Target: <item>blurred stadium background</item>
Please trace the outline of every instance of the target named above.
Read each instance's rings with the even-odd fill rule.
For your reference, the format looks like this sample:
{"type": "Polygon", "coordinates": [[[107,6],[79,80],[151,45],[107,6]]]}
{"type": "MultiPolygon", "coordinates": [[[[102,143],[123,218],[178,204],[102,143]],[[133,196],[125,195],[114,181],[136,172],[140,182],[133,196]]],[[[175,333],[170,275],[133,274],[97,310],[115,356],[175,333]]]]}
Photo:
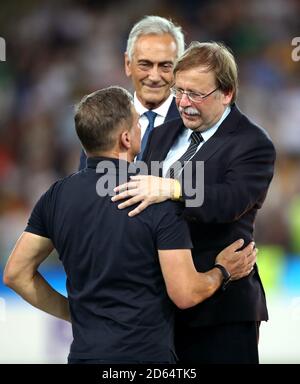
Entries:
{"type": "MultiPolygon", "coordinates": [[[[155,14],[171,18],[182,26],[188,43],[194,40],[220,40],[230,46],[238,60],[240,72],[240,90],[238,104],[254,121],[266,128],[275,143],[278,154],[275,176],[266,202],[257,219],[256,241],[260,250],[258,263],[266,289],[271,320],[261,326],[260,353],[262,363],[300,363],[300,61],[292,61],[292,39],[300,35],[300,0],[252,0],[245,2],[237,0],[187,0],[174,2],[170,0],[127,1],[42,1],[28,0],[24,2],[11,0],[0,4],[0,36],[6,40],[6,62],[0,62],[0,267],[1,273],[13,245],[25,226],[29,212],[39,196],[57,179],[76,170],[79,161],[80,147],[74,132],[73,117],[73,105],[85,94],[108,85],[117,84],[132,89],[123,71],[123,54],[128,33],[133,24],[144,15],[155,14]]],[[[28,305],[2,285],[2,278],[0,284],[0,363],[65,363],[72,334],[69,325],[44,314],[28,305]]],[[[60,292],[65,292],[64,274],[54,254],[41,269],[60,292]]]]}

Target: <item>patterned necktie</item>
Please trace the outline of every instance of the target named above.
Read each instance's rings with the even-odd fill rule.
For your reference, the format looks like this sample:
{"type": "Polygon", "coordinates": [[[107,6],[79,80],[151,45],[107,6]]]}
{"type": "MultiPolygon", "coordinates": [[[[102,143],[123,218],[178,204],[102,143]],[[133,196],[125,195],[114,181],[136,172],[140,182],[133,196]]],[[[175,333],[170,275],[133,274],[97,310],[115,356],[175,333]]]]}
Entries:
{"type": "Polygon", "coordinates": [[[141,151],[137,156],[137,160],[141,160],[148,141],[149,136],[151,132],[154,128],[154,122],[157,115],[158,114],[150,110],[144,113],[144,114],[147,118],[149,122],[149,123],[142,139],[141,146],[141,151]]]}
{"type": "Polygon", "coordinates": [[[192,132],[191,136],[191,142],[188,148],[184,154],[176,161],[170,166],[169,171],[170,175],[169,177],[174,179],[179,177],[184,165],[184,161],[187,161],[193,157],[196,152],[198,147],[200,143],[204,140],[200,132],[192,132]]]}

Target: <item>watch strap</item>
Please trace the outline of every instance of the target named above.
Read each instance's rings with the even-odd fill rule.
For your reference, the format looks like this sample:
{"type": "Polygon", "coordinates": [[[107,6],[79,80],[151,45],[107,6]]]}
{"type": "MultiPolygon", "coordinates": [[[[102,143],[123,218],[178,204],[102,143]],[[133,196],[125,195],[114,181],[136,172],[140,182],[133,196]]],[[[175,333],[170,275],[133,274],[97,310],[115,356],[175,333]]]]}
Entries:
{"type": "Polygon", "coordinates": [[[231,280],[231,276],[230,274],[224,266],[220,264],[216,264],[215,263],[214,268],[218,268],[221,272],[223,277],[223,281],[221,287],[221,288],[224,292],[229,284],[230,284],[231,280]]]}

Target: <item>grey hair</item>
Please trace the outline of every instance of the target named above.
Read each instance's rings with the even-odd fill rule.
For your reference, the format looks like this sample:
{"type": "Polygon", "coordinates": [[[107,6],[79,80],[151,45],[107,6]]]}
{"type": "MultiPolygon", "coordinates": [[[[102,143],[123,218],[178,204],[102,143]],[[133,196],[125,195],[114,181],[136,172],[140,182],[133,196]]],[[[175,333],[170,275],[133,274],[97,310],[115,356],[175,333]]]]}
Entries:
{"type": "Polygon", "coordinates": [[[172,21],[162,17],[158,16],[146,16],[135,24],[131,30],[127,42],[127,46],[126,50],[129,60],[132,60],[134,47],[136,41],[140,36],[149,35],[157,35],[170,34],[174,39],[176,43],[177,47],[177,58],[183,54],[185,46],[184,37],[181,26],[176,26],[172,21]]]}

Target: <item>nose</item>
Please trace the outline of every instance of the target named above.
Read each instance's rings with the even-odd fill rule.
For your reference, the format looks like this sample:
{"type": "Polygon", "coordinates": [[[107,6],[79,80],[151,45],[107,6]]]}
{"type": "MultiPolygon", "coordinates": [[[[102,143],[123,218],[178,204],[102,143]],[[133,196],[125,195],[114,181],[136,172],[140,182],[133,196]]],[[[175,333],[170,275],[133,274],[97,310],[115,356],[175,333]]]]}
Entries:
{"type": "Polygon", "coordinates": [[[191,102],[188,96],[186,95],[188,94],[183,93],[181,99],[179,101],[179,106],[184,107],[190,106],[191,104],[191,102]]]}
{"type": "Polygon", "coordinates": [[[160,81],[160,74],[157,66],[155,65],[153,65],[151,69],[150,68],[148,76],[151,81],[156,82],[160,81]]]}

